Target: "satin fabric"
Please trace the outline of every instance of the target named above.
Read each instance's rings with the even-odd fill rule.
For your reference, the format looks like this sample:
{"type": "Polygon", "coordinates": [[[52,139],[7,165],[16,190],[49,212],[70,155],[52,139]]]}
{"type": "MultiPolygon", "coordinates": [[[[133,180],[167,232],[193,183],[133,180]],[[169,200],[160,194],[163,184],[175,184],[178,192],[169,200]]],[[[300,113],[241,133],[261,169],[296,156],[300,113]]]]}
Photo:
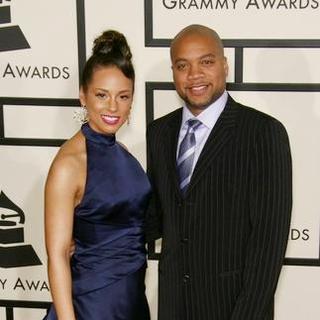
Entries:
{"type": "MultiPolygon", "coordinates": [[[[74,227],[73,234],[76,245],[75,252],[71,260],[73,300],[77,320],[150,320],[148,306],[145,294],[144,280],[146,264],[146,256],[144,236],[144,217],[151,190],[147,177],[137,160],[116,141],[114,136],[100,134],[92,130],[88,124],[84,124],[81,129],[86,138],[87,158],[87,176],[84,195],[80,204],[75,208],[74,227]]],[[[44,320],[57,320],[53,304],[44,320]]]]}

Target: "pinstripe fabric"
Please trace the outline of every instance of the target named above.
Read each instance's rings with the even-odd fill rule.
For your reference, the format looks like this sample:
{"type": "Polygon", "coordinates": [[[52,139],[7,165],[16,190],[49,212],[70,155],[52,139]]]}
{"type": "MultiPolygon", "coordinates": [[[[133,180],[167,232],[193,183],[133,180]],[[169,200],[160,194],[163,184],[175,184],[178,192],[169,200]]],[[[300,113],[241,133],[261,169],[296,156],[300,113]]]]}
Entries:
{"type": "Polygon", "coordinates": [[[159,320],[273,320],[273,299],[286,248],[292,204],[291,191],[291,159],[288,139],[285,129],[279,121],[267,115],[234,102],[230,96],[226,107],[212,131],[200,156],[184,199],[180,194],[175,164],[175,158],[181,115],[181,109],[153,122],[148,128],[147,138],[148,144],[148,173],[154,189],[154,196],[147,214],[147,240],[162,237],[162,251],[159,263],[159,320]]]}

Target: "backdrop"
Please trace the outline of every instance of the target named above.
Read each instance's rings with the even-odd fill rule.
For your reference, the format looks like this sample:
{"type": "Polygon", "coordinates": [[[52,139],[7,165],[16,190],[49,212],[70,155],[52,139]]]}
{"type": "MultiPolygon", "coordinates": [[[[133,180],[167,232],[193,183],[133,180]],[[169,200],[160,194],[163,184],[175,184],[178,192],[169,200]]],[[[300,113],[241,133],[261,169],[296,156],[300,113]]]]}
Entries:
{"type": "MultiPolygon", "coordinates": [[[[0,0],[0,320],[41,320],[50,301],[46,267],[43,225],[43,188],[49,166],[61,143],[80,128],[73,118],[73,111],[78,108],[79,75],[86,59],[91,54],[92,40],[104,30],[112,28],[125,34],[132,49],[137,77],[135,97],[130,126],[124,126],[118,136],[145,167],[145,129],[148,122],[179,107],[181,103],[176,95],[172,82],[168,47],[171,39],[181,28],[192,23],[205,24],[217,30],[224,42],[230,67],[228,89],[232,96],[240,102],[254,107],[278,118],[287,128],[291,143],[294,173],[294,205],[288,249],[276,296],[276,320],[315,320],[320,318],[320,275],[318,183],[320,179],[320,47],[320,31],[319,26],[320,0],[77,0],[11,0],[0,0]]],[[[149,262],[146,284],[152,315],[152,320],[156,320],[157,300],[157,260],[159,248],[157,244],[149,262]]]]}

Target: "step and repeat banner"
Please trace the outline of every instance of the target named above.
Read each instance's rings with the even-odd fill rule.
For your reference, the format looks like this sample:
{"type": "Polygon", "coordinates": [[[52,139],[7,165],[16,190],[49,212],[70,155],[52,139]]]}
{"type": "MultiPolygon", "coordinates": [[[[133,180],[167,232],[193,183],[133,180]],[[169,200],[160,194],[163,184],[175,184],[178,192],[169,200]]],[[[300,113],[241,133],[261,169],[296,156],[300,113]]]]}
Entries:
{"type": "MultiPolygon", "coordinates": [[[[276,320],[315,320],[320,318],[319,300],[320,296],[320,211],[318,201],[320,174],[320,32],[319,26],[320,0],[99,0],[28,0],[0,0],[0,320],[41,320],[51,300],[47,276],[43,226],[44,220],[43,189],[49,166],[60,145],[80,128],[72,116],[79,106],[78,96],[79,76],[86,59],[90,55],[93,39],[106,29],[115,29],[125,34],[131,47],[137,76],[135,96],[130,125],[121,129],[118,137],[145,167],[145,131],[147,123],[181,106],[173,86],[169,54],[170,41],[179,30],[192,23],[200,23],[214,28],[220,35],[226,47],[225,51],[230,67],[228,90],[235,99],[278,118],[286,127],[291,142],[294,176],[294,204],[288,248],[276,295],[276,320]]],[[[157,320],[157,261],[161,242],[152,246],[146,281],[147,293],[153,320],[157,320]]]]}

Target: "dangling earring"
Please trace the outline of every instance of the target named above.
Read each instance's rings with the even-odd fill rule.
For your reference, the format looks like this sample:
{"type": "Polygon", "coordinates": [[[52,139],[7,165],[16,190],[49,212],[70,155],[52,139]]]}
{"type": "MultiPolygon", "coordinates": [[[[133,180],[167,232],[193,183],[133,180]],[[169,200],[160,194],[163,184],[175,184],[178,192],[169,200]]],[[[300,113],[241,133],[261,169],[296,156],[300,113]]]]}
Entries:
{"type": "Polygon", "coordinates": [[[130,115],[128,115],[127,122],[127,126],[131,125],[130,124],[130,115]]]}
{"type": "Polygon", "coordinates": [[[75,120],[81,124],[86,124],[84,123],[88,122],[88,114],[86,106],[81,106],[81,107],[74,111],[73,118],[75,120]]]}

